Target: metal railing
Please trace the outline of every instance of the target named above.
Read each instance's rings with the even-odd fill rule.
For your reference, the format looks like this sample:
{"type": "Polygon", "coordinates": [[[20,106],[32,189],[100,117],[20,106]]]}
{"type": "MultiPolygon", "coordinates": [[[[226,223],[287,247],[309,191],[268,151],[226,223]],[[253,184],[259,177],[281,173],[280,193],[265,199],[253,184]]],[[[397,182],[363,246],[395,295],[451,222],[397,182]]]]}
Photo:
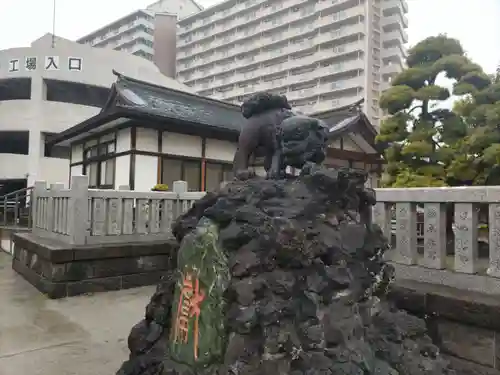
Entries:
{"type": "Polygon", "coordinates": [[[0,197],[0,225],[5,227],[9,226],[31,228],[32,226],[32,199],[33,187],[27,187],[4,195],[0,197]]]}

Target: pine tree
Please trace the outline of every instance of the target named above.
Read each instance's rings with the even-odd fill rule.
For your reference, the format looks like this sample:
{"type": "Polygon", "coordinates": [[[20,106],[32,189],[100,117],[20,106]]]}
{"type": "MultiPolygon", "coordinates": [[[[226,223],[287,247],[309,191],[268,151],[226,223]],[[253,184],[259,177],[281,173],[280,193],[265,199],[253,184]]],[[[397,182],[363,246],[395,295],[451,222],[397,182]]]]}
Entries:
{"type": "Polygon", "coordinates": [[[472,63],[465,53],[459,41],[442,35],[425,39],[409,50],[407,61],[408,68],[395,77],[392,82],[392,86],[381,95],[380,105],[389,115],[382,123],[377,141],[386,144],[385,158],[387,162],[382,181],[384,186],[402,187],[407,186],[444,186],[448,184],[447,168],[457,156],[455,147],[468,133],[467,115],[440,106],[452,95],[467,95],[483,90],[491,84],[491,80],[477,64],[472,63]],[[435,83],[441,74],[455,81],[452,91],[435,83]]]}

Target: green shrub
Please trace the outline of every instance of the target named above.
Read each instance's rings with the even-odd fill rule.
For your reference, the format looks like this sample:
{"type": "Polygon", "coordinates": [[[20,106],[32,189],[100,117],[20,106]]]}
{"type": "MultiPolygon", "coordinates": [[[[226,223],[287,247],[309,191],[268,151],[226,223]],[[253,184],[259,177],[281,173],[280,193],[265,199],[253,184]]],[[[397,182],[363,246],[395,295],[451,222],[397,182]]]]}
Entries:
{"type": "Polygon", "coordinates": [[[155,191],[167,191],[169,190],[169,186],[166,184],[157,184],[150,190],[155,191]]]}

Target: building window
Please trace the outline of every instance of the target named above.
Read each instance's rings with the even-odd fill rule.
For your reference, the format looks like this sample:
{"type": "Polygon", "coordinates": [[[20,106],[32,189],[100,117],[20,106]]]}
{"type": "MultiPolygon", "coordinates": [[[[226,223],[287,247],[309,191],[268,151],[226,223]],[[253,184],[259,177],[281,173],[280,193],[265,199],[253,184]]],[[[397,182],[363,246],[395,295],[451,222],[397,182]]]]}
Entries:
{"type": "Polygon", "coordinates": [[[186,181],[188,186],[188,191],[201,191],[201,160],[196,160],[168,157],[162,158],[162,184],[167,184],[171,190],[174,182],[179,180],[186,181]]]}
{"type": "Polygon", "coordinates": [[[207,191],[212,191],[216,190],[220,188],[222,182],[230,181],[233,179],[232,170],[232,165],[227,163],[206,162],[206,172],[205,176],[206,180],[205,189],[207,191]]]}
{"type": "Polygon", "coordinates": [[[99,139],[95,139],[87,142],[84,146],[83,157],[83,174],[89,177],[89,188],[110,189],[114,189],[115,169],[116,136],[114,133],[103,136],[99,139]]]}

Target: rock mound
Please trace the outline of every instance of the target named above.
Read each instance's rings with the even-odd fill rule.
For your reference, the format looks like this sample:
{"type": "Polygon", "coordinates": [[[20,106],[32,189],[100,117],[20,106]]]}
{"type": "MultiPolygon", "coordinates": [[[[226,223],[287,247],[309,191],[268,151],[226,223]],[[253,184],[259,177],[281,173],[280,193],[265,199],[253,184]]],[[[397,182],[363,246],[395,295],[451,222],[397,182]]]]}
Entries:
{"type": "MultiPolygon", "coordinates": [[[[299,177],[291,177],[281,180],[266,180],[258,177],[231,183],[219,192],[207,195],[177,221],[173,231],[181,243],[180,254],[192,239],[191,234],[200,231],[200,223],[208,221],[219,228],[217,244],[224,250],[229,278],[223,294],[224,316],[220,326],[225,350],[223,355],[210,357],[210,362],[182,361],[173,349],[175,293],[178,289],[179,275],[166,277],[147,307],[145,319],[133,328],[129,338],[130,358],[118,371],[119,375],[215,374],[312,375],[320,374],[343,375],[431,375],[454,374],[426,334],[425,324],[422,320],[391,308],[385,300],[385,292],[392,276],[392,268],[381,260],[388,245],[379,228],[371,224],[371,207],[375,202],[374,191],[364,188],[365,174],[347,169],[331,169],[307,163],[299,177]]],[[[201,325],[205,316],[203,310],[199,317],[201,325]]]]}

